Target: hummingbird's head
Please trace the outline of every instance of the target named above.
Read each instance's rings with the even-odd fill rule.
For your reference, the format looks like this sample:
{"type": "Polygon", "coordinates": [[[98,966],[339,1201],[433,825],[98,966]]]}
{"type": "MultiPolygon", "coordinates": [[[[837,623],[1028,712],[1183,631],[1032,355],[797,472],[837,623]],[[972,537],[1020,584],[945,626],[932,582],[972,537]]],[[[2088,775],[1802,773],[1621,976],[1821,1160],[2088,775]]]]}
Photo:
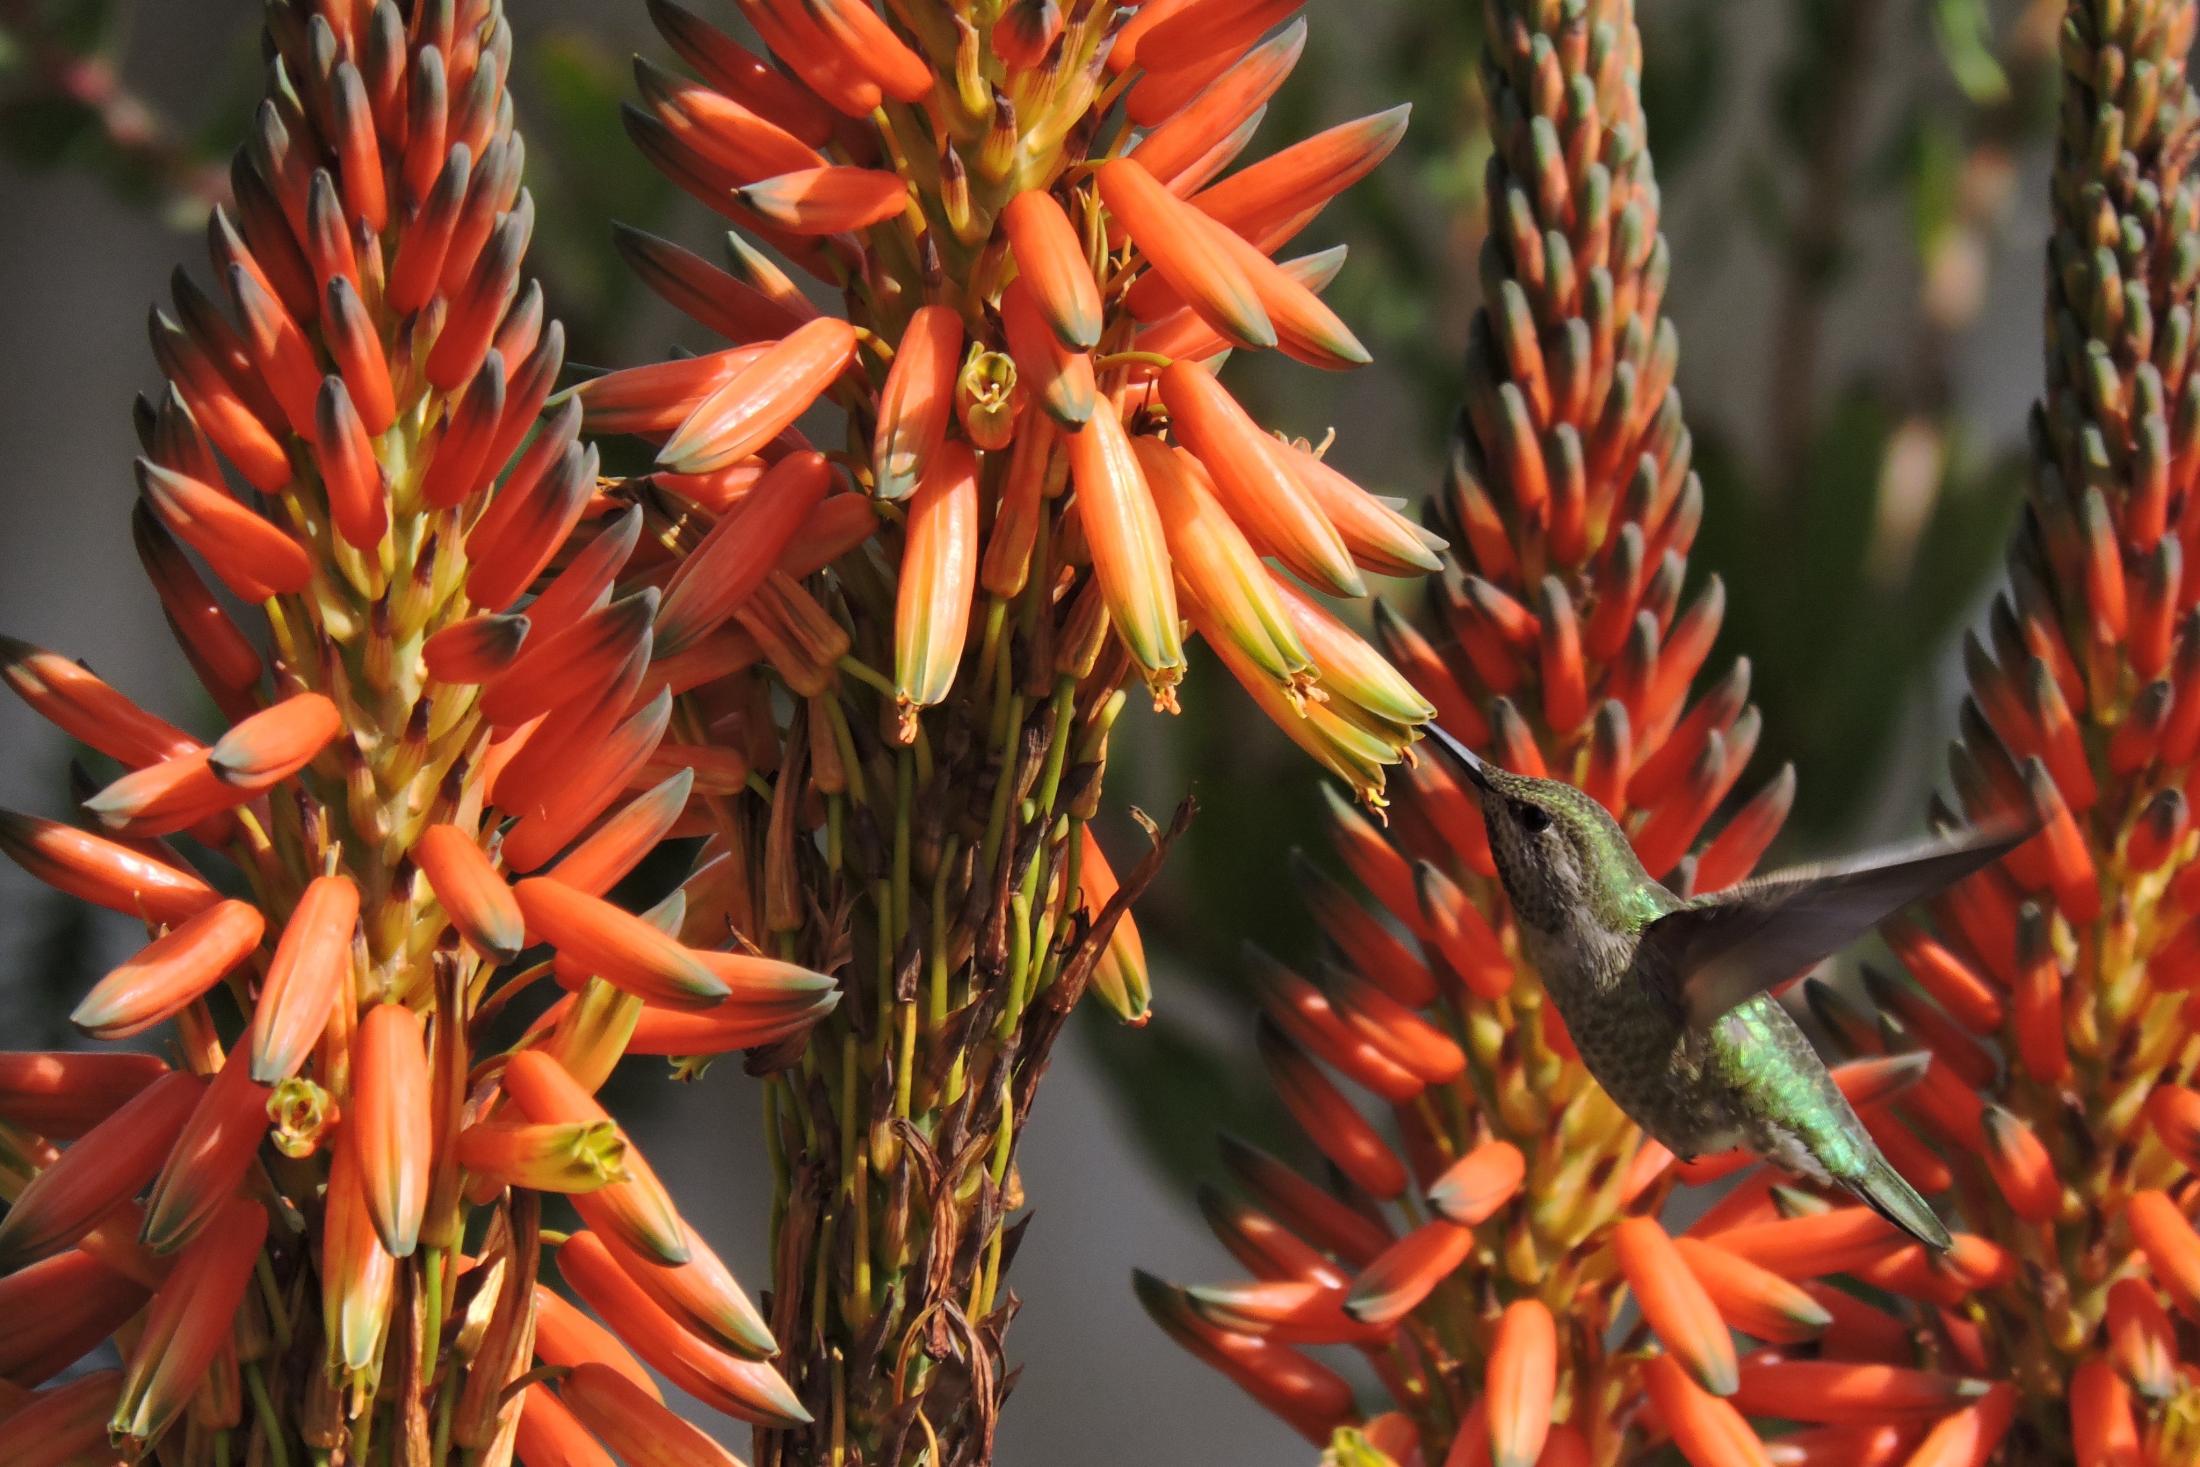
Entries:
{"type": "Polygon", "coordinates": [[[1481,808],[1497,869],[1518,920],[1545,933],[1557,934],[1587,921],[1612,931],[1634,930],[1657,912],[1643,910],[1641,898],[1657,885],[1642,868],[1625,833],[1598,800],[1566,782],[1509,773],[1486,762],[1442,729],[1430,724],[1425,730],[1464,775],[1481,808]]]}

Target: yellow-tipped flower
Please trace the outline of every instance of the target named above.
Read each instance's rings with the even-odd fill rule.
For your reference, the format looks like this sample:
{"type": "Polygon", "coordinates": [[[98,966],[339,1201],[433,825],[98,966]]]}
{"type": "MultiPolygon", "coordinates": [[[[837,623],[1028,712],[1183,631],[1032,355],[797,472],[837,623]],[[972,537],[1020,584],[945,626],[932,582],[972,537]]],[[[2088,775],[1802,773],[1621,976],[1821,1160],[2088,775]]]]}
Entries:
{"type": "Polygon", "coordinates": [[[1112,622],[1143,674],[1157,707],[1172,708],[1185,665],[1174,586],[1162,524],[1130,440],[1114,412],[1101,412],[1066,438],[1071,477],[1077,491],[1078,520],[1092,557],[1093,569],[1112,622]]]}
{"type": "Polygon", "coordinates": [[[403,1004],[385,1003],[370,1008],[360,1023],[353,1054],[354,1101],[346,1124],[356,1140],[352,1156],[366,1208],[383,1247],[395,1258],[408,1258],[417,1246],[428,1200],[428,1183],[436,1143],[425,1032],[419,1016],[403,1004]]]}
{"type": "Polygon", "coordinates": [[[459,1165],[487,1181],[544,1192],[585,1193],[628,1178],[624,1160],[628,1145],[616,1126],[606,1121],[535,1124],[484,1122],[467,1127],[456,1138],[456,1158],[459,1165]]]}
{"type": "Polygon", "coordinates": [[[188,1404],[202,1377],[229,1336],[269,1226],[265,1210],[255,1201],[237,1197],[219,1208],[210,1229],[181,1255],[173,1272],[155,1295],[137,1342],[126,1357],[123,1379],[109,1424],[112,1437],[134,1453],[162,1436],[188,1404]]]}
{"type": "Polygon", "coordinates": [[[911,502],[900,574],[896,620],[896,685],[900,709],[899,736],[903,743],[914,741],[918,710],[938,703],[947,696],[962,658],[978,571],[979,489],[974,455],[962,444],[948,444],[935,451],[911,502]]]}

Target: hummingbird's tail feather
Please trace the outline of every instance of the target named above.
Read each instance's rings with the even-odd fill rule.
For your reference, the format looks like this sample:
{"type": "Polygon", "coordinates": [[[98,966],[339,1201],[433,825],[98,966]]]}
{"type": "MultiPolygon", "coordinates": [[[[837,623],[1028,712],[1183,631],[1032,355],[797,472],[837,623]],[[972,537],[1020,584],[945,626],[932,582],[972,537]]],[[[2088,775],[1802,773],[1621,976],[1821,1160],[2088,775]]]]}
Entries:
{"type": "Polygon", "coordinates": [[[1887,1221],[1936,1252],[1945,1253],[1952,1247],[1952,1237],[1931,1206],[1889,1162],[1875,1151],[1860,1176],[1839,1178],[1844,1186],[1887,1221]]]}

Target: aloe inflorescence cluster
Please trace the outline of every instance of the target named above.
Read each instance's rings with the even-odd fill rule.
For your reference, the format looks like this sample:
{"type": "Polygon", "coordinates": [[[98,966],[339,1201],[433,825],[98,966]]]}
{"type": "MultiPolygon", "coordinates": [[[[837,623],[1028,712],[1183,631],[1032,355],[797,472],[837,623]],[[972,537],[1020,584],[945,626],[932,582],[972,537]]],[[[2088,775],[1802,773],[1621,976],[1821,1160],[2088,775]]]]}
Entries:
{"type": "Polygon", "coordinates": [[[1148,1011],[1146,965],[1126,906],[1155,873],[1158,848],[1115,872],[1089,833],[1128,683],[1173,712],[1195,632],[1283,730],[1371,801],[1430,707],[1323,599],[1364,594],[1367,574],[1417,575],[1437,566],[1435,537],[1248,413],[1215,375],[1232,351],[1274,349],[1325,369],[1365,362],[1362,346],[1321,297],[1343,252],[1270,258],[1396,144],[1400,113],[1347,122],[1254,163],[1238,159],[1307,40],[1294,4],[916,3],[878,13],[857,0],[742,0],[740,35],[661,0],[649,8],[680,69],[642,61],[626,129],[651,163],[733,226],[722,262],[633,231],[620,248],[650,287],[728,344],[692,357],[611,372],[577,388],[585,427],[653,444],[654,467],[616,490],[667,554],[655,634],[676,667],[673,738],[711,752],[707,839],[686,895],[685,938],[734,934],[775,957],[842,974],[846,1001],[818,1030],[763,1057],[776,1179],[771,1323],[813,1424],[759,1437],[760,1461],[984,1461],[1010,1377],[1001,1340],[1015,1306],[1004,1279],[1019,1233],[1016,1143],[1061,1026],[1088,988],[1132,1022],[1148,1011]]]}
{"type": "Polygon", "coordinates": [[[692,1437],[628,1348],[710,1405],[760,1421],[801,1420],[762,1319],[592,1093],[624,1051],[697,1053],[802,1031],[838,999],[831,979],[720,942],[682,946],[676,904],[636,918],[603,898],[680,819],[698,778],[662,743],[672,707],[653,648],[639,513],[604,499],[576,406],[543,414],[562,367],[563,335],[522,270],[533,217],[507,88],[512,33],[496,0],[271,5],[265,95],[209,229],[211,286],[181,272],[151,331],[166,386],[140,405],[134,543],[180,647],[228,728],[206,739],[168,722],[61,655],[9,642],[0,678],[88,752],[78,822],[0,816],[0,851],[58,890],[144,923],[148,945],[93,986],[71,1017],[94,1040],[156,1035],[161,1052],[0,1053],[0,1461],[59,1464],[155,1454],[164,1463],[498,1461],[585,1429],[643,1447],[692,1437]],[[572,990],[515,1039],[489,1037],[512,998],[547,977],[572,990]],[[45,1385],[109,1337],[122,1366],[45,1385]],[[549,1195],[571,1194],[580,1230],[542,1225],[549,1195]],[[559,1273],[609,1331],[549,1287],[559,1273]]]}

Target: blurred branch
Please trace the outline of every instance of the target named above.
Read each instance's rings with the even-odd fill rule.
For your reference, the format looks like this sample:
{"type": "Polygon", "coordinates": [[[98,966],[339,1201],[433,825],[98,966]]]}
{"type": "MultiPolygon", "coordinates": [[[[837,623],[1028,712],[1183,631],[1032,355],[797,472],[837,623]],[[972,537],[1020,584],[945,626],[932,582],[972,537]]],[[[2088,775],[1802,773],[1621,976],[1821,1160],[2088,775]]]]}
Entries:
{"type": "Polygon", "coordinates": [[[45,110],[57,105],[91,126],[107,170],[119,183],[149,191],[164,212],[196,222],[208,207],[229,199],[227,173],[177,136],[164,118],[130,88],[109,56],[70,43],[67,26],[36,0],[0,0],[0,42],[6,46],[9,75],[0,96],[8,145],[33,156],[58,156],[72,139],[55,137],[69,125],[56,122],[45,110]]]}

